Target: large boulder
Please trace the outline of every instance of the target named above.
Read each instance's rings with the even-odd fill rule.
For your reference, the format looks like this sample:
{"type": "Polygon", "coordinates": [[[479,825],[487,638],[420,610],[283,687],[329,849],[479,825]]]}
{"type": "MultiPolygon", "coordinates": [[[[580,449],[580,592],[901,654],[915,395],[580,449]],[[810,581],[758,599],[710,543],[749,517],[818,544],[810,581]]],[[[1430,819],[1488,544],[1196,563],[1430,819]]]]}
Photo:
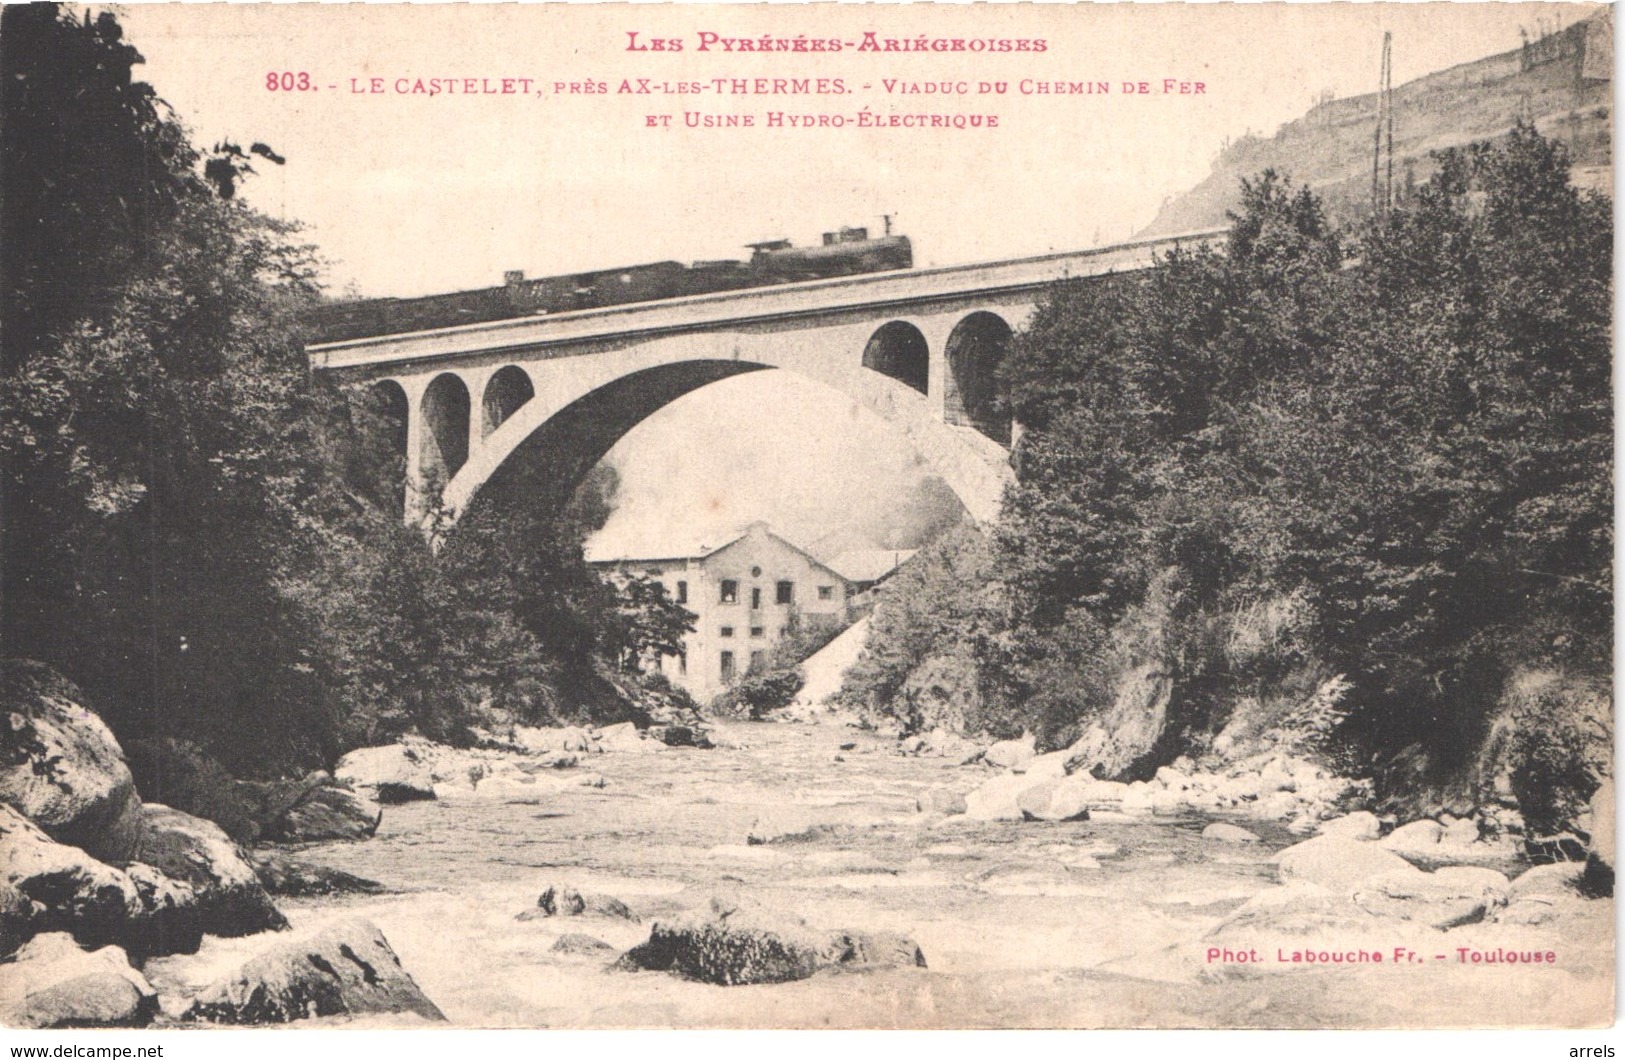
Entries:
{"type": "Polygon", "coordinates": [[[1320,836],[1281,850],[1275,857],[1279,877],[1283,883],[1299,882],[1315,884],[1337,894],[1348,894],[1365,881],[1376,876],[1409,872],[1421,874],[1403,858],[1372,843],[1327,836],[1320,836]]]}
{"type": "MultiPolygon", "coordinates": [[[[166,886],[161,894],[154,885],[146,902],[128,872],[102,863],[76,847],[55,842],[9,806],[0,806],[0,887],[8,896],[8,946],[17,946],[44,932],[66,932],[87,946],[121,945],[145,955],[151,942],[162,947],[167,938],[149,938],[148,900],[163,906],[182,901],[186,894],[166,886]]],[[[174,940],[166,953],[197,950],[198,932],[187,940],[174,940]]]]}
{"type": "Polygon", "coordinates": [[[195,893],[198,911],[204,932],[230,938],[289,926],[263,887],[254,868],[234,842],[214,823],[156,803],[142,807],[146,830],[141,849],[142,859],[172,879],[187,883],[195,893]]]}
{"type": "Polygon", "coordinates": [[[433,798],[436,779],[432,764],[421,748],[404,744],[391,744],[354,750],[342,757],[334,770],[335,778],[381,803],[399,803],[433,798]]]}
{"type": "Polygon", "coordinates": [[[138,1027],[149,1023],[157,1010],[157,994],[141,974],[131,967],[125,952],[117,946],[107,946],[92,952],[84,950],[66,933],[52,932],[34,938],[19,950],[14,963],[0,965],[0,1023],[16,1028],[138,1027]]]}
{"type": "Polygon", "coordinates": [[[84,698],[70,682],[42,664],[23,660],[0,661],[0,802],[19,811],[54,840],[81,849],[100,861],[121,862],[133,859],[140,837],[139,799],[124,754],[106,724],[84,705],[84,698]]]}
{"type": "Polygon", "coordinates": [[[100,862],[79,848],[55,842],[10,807],[0,805],[0,897],[4,897],[6,946],[10,949],[41,933],[66,932],[85,946],[120,945],[135,957],[195,951],[202,937],[194,897],[188,885],[169,879],[147,866],[135,864],[125,871],[100,862]]]}
{"type": "Polygon", "coordinates": [[[1491,869],[1470,867],[1448,867],[1429,873],[1409,868],[1368,878],[1353,891],[1352,900],[1356,905],[1375,916],[1420,922],[1441,931],[1481,921],[1491,912],[1507,904],[1509,885],[1505,876],[1491,869]]]}
{"type": "Polygon", "coordinates": [[[180,1019],[231,1024],[285,1023],[318,1016],[390,1013],[414,1013],[427,1020],[440,1021],[446,1019],[405,970],[381,932],[367,920],[355,919],[336,924],[314,935],[280,942],[197,994],[180,1019]]]}
{"type": "Polygon", "coordinates": [[[653,925],[649,940],[627,952],[617,964],[623,969],[668,971],[687,978],[725,986],[786,982],[805,979],[824,968],[879,966],[925,967],[925,956],[911,939],[892,933],[856,933],[815,929],[796,917],[778,915],[735,902],[714,899],[705,910],[653,925]]]}
{"type": "Polygon", "coordinates": [[[378,802],[353,790],[331,785],[321,785],[306,790],[301,797],[273,820],[266,831],[266,838],[287,842],[313,842],[366,839],[374,835],[381,820],[382,812],[378,802]]]}

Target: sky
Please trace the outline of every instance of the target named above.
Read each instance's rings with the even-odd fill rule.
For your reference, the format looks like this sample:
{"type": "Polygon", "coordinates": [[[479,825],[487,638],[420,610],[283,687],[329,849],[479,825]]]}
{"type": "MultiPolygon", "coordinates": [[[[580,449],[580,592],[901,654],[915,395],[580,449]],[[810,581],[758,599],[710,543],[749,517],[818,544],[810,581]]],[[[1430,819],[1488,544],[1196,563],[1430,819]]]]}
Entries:
{"type": "MultiPolygon", "coordinates": [[[[1341,98],[1376,87],[1383,31],[1393,32],[1394,83],[1519,45],[1519,30],[1575,22],[1594,8],[1553,3],[1177,5],[584,5],[542,6],[133,5],[116,9],[147,65],[137,68],[206,146],[222,139],[270,144],[287,164],[261,164],[243,195],[261,211],[302,222],[324,258],[333,291],[401,296],[495,285],[510,268],[536,276],[653,261],[743,257],[745,243],[784,236],[804,245],[840,224],[881,228],[883,214],[914,243],[917,267],[992,260],[1121,241],[1150,221],[1162,201],[1200,182],[1226,142],[1250,132],[1269,135],[1327,90],[1341,98]],[[723,52],[721,40],[801,37],[861,43],[865,31],[883,39],[1044,41],[1043,52],[723,52]],[[996,115],[997,129],[898,130],[768,127],[769,114],[850,116],[864,106],[872,112],[996,115]],[[656,87],[820,78],[843,80],[848,96],[622,92],[643,77],[656,87]],[[1023,95],[1023,82],[1107,83],[1106,94],[1023,95]],[[685,128],[684,113],[756,122],[752,128],[685,128]],[[439,79],[498,92],[418,94],[439,79]],[[313,91],[283,91],[279,74],[309,74],[313,91]],[[683,51],[631,50],[635,42],[680,41],[683,51]],[[1152,92],[1123,94],[1123,82],[1146,82],[1152,92]]],[[[919,472],[891,429],[834,393],[768,371],[712,385],[654,415],[609,454],[622,475],[622,504],[605,533],[637,541],[674,524],[687,528],[765,518],[807,538],[902,494],[919,472]]]]}

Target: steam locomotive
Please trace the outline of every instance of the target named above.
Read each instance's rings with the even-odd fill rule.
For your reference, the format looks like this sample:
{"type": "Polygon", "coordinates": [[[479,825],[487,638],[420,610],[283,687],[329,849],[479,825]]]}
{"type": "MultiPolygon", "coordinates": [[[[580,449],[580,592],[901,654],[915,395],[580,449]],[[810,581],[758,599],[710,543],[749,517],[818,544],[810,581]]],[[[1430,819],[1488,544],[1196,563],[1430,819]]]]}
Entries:
{"type": "Polygon", "coordinates": [[[503,286],[413,298],[381,298],[329,303],[314,308],[306,319],[310,342],[331,342],[545,314],[675,298],[691,295],[901,269],[912,268],[912,248],[907,236],[890,234],[888,222],[887,234],[871,239],[867,229],[846,227],[824,234],[821,246],[798,248],[786,239],[750,244],[750,260],[699,261],[689,265],[670,261],[527,280],[521,271],[507,272],[503,286]]]}

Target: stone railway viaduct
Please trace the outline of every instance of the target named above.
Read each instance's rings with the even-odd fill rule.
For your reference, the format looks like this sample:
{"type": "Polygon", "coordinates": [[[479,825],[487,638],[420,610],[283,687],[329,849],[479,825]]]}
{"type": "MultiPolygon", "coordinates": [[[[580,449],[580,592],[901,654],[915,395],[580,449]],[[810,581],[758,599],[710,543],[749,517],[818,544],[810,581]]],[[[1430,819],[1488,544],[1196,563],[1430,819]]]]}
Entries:
{"type": "Polygon", "coordinates": [[[311,345],[307,351],[313,368],[352,384],[379,387],[397,422],[396,444],[404,446],[407,472],[402,502],[407,522],[420,523],[435,509],[455,520],[482,492],[516,491],[529,503],[561,506],[593,465],[627,432],[659,408],[705,385],[745,373],[773,369],[795,372],[835,388],[891,422],[908,437],[932,472],[944,478],[977,521],[994,519],[1011,472],[1008,458],[1015,428],[995,409],[995,371],[1012,333],[1028,322],[1046,287],[1056,281],[1140,270],[1175,245],[1212,241],[1219,233],[1203,234],[980,264],[875,273],[311,345]]]}

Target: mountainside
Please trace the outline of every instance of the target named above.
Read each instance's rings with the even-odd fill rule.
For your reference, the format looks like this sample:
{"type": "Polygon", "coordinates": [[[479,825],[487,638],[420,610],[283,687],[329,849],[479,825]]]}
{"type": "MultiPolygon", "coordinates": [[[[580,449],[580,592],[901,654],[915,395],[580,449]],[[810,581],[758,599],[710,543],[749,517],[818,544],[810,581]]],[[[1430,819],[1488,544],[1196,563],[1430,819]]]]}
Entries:
{"type": "MultiPolygon", "coordinates": [[[[1611,186],[1612,21],[1606,7],[1588,19],[1516,49],[1425,76],[1393,88],[1393,167],[1396,196],[1411,182],[1424,182],[1436,167],[1429,153],[1502,135],[1521,119],[1533,122],[1542,134],[1569,146],[1575,185],[1607,191],[1611,186]]],[[[1134,238],[1170,235],[1222,226],[1239,201],[1239,181],[1270,167],[1316,190],[1333,219],[1348,221],[1369,209],[1379,96],[1375,93],[1320,103],[1269,138],[1249,136],[1225,146],[1210,175],[1195,188],[1166,202],[1152,223],[1134,238]]]]}

